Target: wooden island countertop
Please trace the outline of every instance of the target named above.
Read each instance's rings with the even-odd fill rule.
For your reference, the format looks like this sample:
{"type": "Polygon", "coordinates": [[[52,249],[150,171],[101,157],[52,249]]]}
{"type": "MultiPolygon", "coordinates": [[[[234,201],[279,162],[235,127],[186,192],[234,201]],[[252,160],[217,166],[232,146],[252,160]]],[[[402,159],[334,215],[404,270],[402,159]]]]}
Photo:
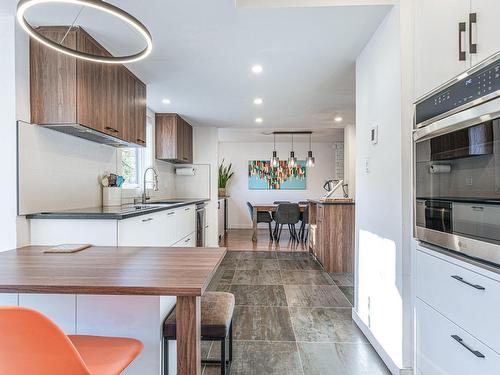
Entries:
{"type": "Polygon", "coordinates": [[[93,247],[74,253],[43,253],[47,246],[29,246],[0,253],[0,293],[37,293],[70,294],[127,295],[201,296],[206,288],[226,252],[226,248],[185,248],[163,247],[93,247]]]}

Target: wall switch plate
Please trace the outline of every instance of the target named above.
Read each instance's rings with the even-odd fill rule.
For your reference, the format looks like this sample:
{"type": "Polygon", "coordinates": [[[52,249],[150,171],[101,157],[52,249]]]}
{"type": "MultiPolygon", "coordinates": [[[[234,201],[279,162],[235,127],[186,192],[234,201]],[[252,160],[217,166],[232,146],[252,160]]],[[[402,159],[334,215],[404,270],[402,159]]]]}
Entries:
{"type": "Polygon", "coordinates": [[[369,158],[365,158],[365,173],[370,173],[370,165],[369,160],[370,160],[369,158]]]}
{"type": "Polygon", "coordinates": [[[472,186],[473,184],[473,180],[471,176],[468,176],[466,179],[466,185],[468,186],[472,186]]]}

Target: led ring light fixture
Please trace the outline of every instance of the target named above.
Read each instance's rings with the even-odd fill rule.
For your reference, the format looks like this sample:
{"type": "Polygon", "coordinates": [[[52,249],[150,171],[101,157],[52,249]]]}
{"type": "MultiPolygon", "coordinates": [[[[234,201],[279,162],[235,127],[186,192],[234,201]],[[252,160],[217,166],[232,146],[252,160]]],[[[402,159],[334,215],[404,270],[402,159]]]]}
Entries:
{"type": "Polygon", "coordinates": [[[99,0],[22,0],[18,2],[17,11],[17,20],[25,31],[32,37],[43,44],[61,53],[85,60],[102,63],[116,64],[131,63],[143,59],[151,53],[153,47],[151,34],[143,24],[133,16],[119,8],[103,1],[99,0]],[[112,15],[122,20],[130,25],[145,39],[147,46],[141,51],[135,54],[124,56],[102,56],[85,53],[61,45],[42,35],[33,27],[28,23],[24,16],[27,10],[33,6],[49,3],[61,3],[79,5],[79,6],[93,8],[112,15]]]}

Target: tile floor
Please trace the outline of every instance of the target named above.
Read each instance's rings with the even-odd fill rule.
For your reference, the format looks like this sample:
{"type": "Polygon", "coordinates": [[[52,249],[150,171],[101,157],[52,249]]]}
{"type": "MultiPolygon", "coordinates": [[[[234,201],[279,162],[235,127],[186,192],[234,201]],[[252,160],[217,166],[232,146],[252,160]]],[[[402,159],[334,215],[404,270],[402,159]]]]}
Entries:
{"type": "MultiPolygon", "coordinates": [[[[389,374],[387,369],[367,340],[351,319],[352,276],[348,274],[328,274],[322,271],[320,265],[306,252],[244,251],[229,251],[209,286],[209,290],[229,291],[235,295],[236,304],[234,316],[234,356],[230,374],[264,375],[268,374],[299,375],[319,374],[340,375],[370,375],[389,374]]],[[[202,356],[217,359],[220,352],[218,343],[202,343],[202,356]]],[[[220,374],[220,366],[204,366],[203,375],[220,374]]]]}

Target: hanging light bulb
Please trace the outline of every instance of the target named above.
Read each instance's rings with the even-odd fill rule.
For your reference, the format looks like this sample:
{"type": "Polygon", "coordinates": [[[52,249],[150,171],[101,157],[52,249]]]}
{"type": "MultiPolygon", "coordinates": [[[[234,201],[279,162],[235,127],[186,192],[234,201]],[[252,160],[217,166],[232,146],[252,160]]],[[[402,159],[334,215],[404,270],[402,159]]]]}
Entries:
{"type": "Polygon", "coordinates": [[[278,167],[279,165],[279,159],[277,155],[276,146],[276,134],[273,134],[274,138],[274,146],[271,159],[270,162],[272,167],[278,167]]]}
{"type": "Polygon", "coordinates": [[[308,155],[306,161],[306,165],[309,167],[314,167],[315,165],[315,158],[313,157],[312,148],[312,143],[311,139],[312,137],[312,133],[310,133],[309,136],[309,148],[308,155]]]}
{"type": "Polygon", "coordinates": [[[292,146],[290,154],[290,158],[288,160],[288,164],[290,168],[295,167],[297,163],[297,159],[293,150],[293,133],[292,135],[292,146]]]}

